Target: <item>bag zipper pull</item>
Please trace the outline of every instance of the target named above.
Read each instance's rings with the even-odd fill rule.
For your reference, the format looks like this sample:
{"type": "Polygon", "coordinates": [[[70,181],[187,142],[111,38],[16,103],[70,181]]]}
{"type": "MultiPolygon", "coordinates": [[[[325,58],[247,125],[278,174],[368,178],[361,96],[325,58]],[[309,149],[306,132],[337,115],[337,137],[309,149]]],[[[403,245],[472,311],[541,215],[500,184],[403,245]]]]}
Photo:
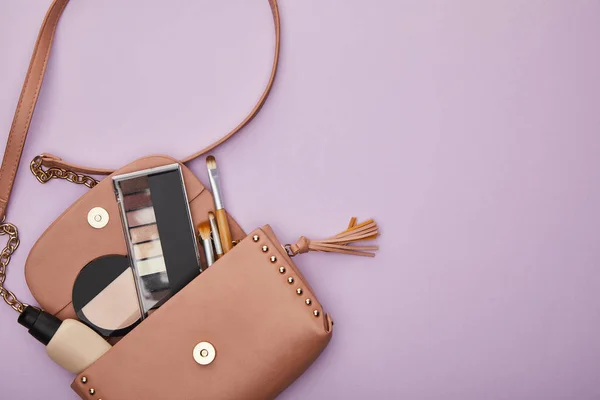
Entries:
{"type": "Polygon", "coordinates": [[[359,245],[355,245],[356,242],[375,240],[379,235],[378,227],[373,218],[357,225],[355,216],[350,221],[348,229],[336,235],[326,239],[318,240],[311,240],[303,236],[301,236],[297,243],[284,245],[285,250],[290,257],[311,251],[330,252],[358,256],[373,257],[376,255],[372,251],[378,250],[380,246],[359,245]]]}

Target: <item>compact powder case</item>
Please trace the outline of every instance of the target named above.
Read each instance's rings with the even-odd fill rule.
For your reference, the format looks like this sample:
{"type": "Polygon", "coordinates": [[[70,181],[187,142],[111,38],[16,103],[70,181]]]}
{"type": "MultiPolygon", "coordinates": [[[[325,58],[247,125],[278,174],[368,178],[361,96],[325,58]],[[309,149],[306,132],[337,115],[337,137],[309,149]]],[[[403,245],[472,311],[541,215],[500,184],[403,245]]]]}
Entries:
{"type": "Polygon", "coordinates": [[[191,217],[180,164],[168,165],[116,176],[112,178],[119,207],[133,273],[135,280],[142,319],[146,317],[149,311],[159,307],[172,295],[180,290],[201,272],[197,240],[191,217]]]}
{"type": "Polygon", "coordinates": [[[79,273],[74,283],[72,300],[74,308],[79,319],[104,337],[117,337],[125,335],[135,327],[141,320],[141,316],[133,272],[130,267],[130,262],[128,257],[120,255],[108,255],[96,259],[87,264],[79,273]]]}

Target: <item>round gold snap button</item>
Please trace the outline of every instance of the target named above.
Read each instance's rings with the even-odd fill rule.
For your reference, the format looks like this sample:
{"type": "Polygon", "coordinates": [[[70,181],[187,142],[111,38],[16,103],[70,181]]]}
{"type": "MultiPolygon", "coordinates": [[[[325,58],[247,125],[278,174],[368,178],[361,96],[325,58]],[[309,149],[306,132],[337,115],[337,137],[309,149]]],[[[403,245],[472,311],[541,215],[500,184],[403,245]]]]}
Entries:
{"type": "Polygon", "coordinates": [[[97,229],[101,229],[107,225],[109,221],[109,214],[104,208],[100,207],[93,207],[88,213],[87,219],[90,226],[97,229]]]}
{"type": "Polygon", "coordinates": [[[211,343],[207,342],[199,342],[195,347],[193,351],[193,357],[196,362],[201,365],[207,365],[213,362],[216,356],[216,351],[214,347],[211,343]]]}

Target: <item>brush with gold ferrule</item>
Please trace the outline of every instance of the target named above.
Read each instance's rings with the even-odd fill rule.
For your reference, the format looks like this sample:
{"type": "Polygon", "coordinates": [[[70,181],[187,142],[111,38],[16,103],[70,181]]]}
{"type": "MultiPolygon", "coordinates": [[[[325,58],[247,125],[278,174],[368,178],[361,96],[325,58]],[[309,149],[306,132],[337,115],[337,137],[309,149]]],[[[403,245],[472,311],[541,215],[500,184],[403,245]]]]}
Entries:
{"type": "Polygon", "coordinates": [[[214,199],[215,207],[215,214],[222,248],[224,253],[226,253],[232,249],[233,245],[229,225],[227,219],[227,214],[224,206],[222,197],[218,170],[215,158],[212,156],[208,156],[206,160],[209,177],[214,199]]]}
{"type": "Polygon", "coordinates": [[[213,246],[211,238],[211,227],[209,222],[206,221],[199,224],[198,227],[199,234],[204,251],[207,264],[207,268],[214,264],[215,260],[213,249],[213,246]]]}
{"type": "Polygon", "coordinates": [[[214,213],[212,212],[208,213],[209,217],[209,221],[212,233],[212,237],[215,249],[216,254],[216,258],[218,259],[223,256],[223,249],[221,243],[221,241],[219,235],[219,231],[214,213]]]}

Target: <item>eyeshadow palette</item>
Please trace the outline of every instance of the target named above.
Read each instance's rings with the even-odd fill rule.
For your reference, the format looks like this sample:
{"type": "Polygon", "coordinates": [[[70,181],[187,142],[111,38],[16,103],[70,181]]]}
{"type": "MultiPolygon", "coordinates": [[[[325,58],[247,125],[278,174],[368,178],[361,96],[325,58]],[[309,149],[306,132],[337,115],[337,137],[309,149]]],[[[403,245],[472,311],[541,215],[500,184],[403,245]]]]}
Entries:
{"type": "Polygon", "coordinates": [[[172,295],[182,288],[201,272],[197,242],[188,204],[180,164],[172,164],[165,166],[112,177],[120,210],[133,272],[135,278],[142,318],[146,317],[149,311],[158,307],[172,295]]]}

